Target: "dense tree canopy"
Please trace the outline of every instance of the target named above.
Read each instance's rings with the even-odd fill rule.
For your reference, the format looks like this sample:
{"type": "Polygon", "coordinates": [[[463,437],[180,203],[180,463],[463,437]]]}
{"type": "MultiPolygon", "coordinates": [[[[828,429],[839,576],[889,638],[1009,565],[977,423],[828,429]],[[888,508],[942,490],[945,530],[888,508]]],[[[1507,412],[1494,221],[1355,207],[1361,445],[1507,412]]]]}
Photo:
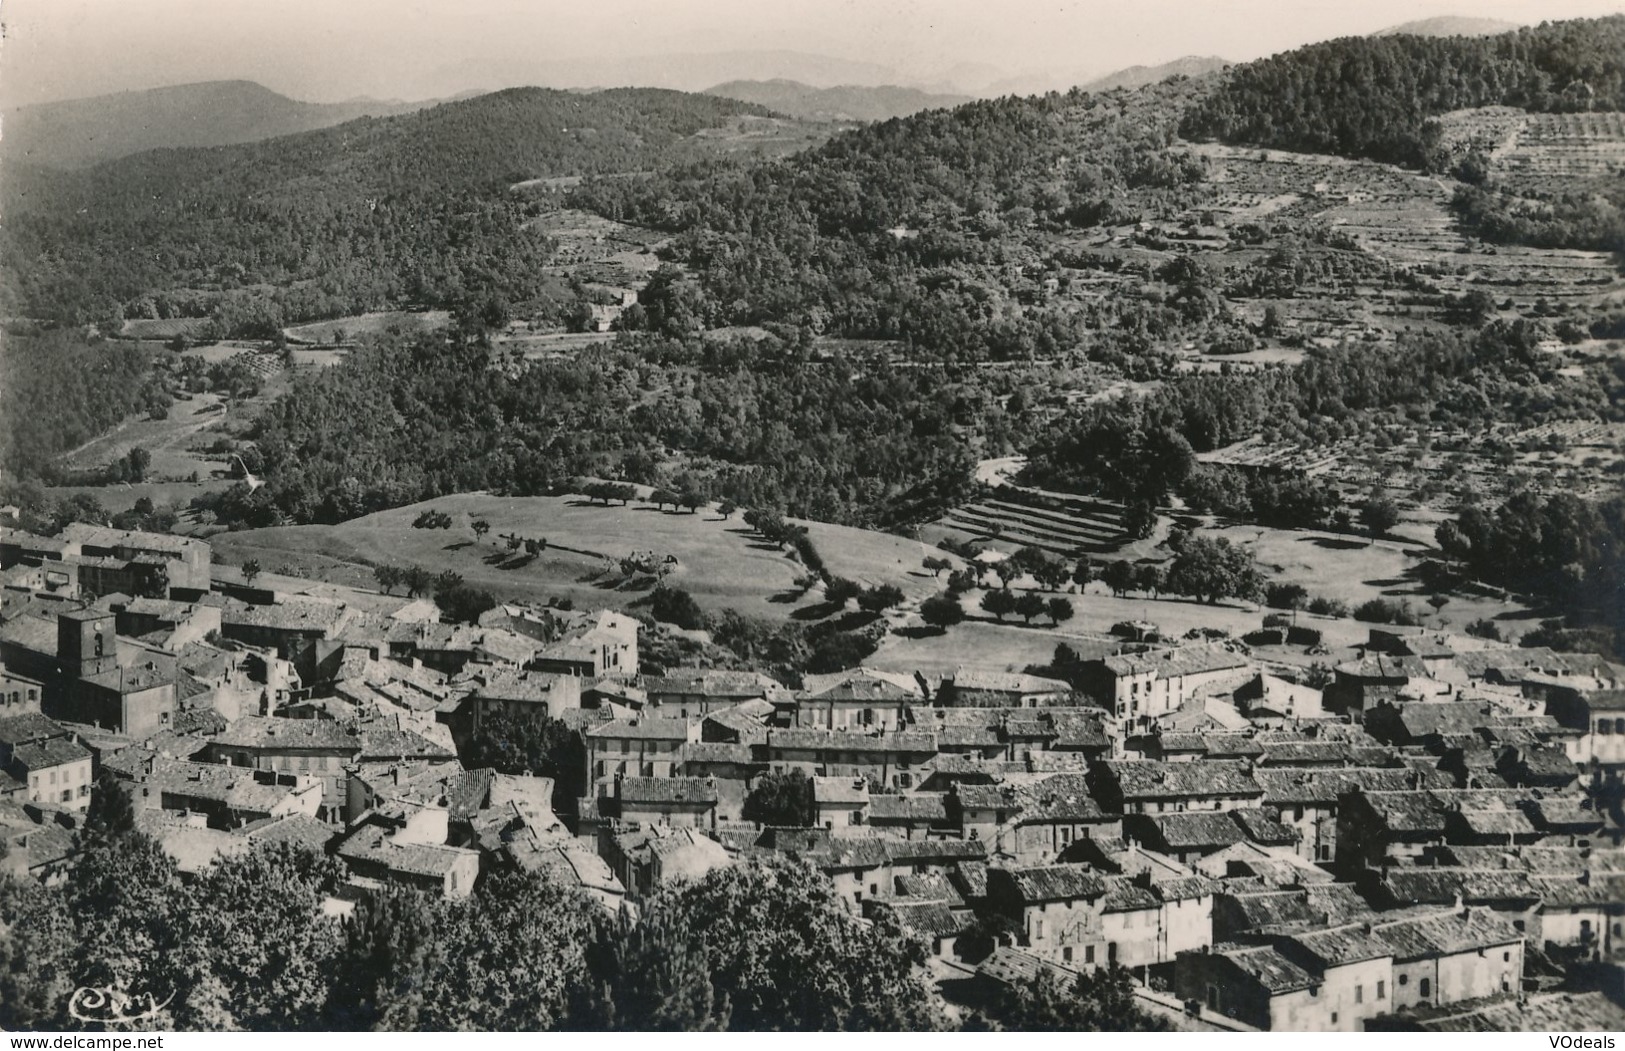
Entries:
{"type": "Polygon", "coordinates": [[[934,370],[880,370],[804,360],[793,345],[770,339],[755,345],[750,366],[694,346],[636,336],[567,361],[542,361],[515,368],[493,368],[490,352],[476,344],[453,346],[438,337],[394,331],[350,353],[342,364],[296,379],[290,392],[267,409],[253,434],[268,484],[256,491],[243,484],[221,497],[216,510],[223,521],[248,525],[337,521],[450,492],[487,489],[529,496],[567,485],[574,476],[623,475],[650,483],[671,449],[709,464],[708,489],[739,504],[775,506],[798,516],[855,524],[881,524],[927,518],[969,491],[973,457],[957,427],[969,387],[934,370]]]}
{"type": "Polygon", "coordinates": [[[1625,15],[1600,19],[1557,22],[1486,37],[1427,37],[1407,34],[1343,38],[1307,46],[1232,68],[1223,87],[1188,110],[1180,128],[1186,136],[1244,144],[1363,157],[1415,166],[1438,163],[1438,127],[1427,119],[1452,110],[1504,104],[1534,111],[1625,110],[1625,15]]]}
{"type": "Polygon", "coordinates": [[[367,119],[265,142],[205,149],[151,151],[78,172],[9,170],[6,182],[5,286],[16,295],[7,312],[81,323],[112,317],[216,316],[221,336],[269,336],[284,323],[350,314],[406,303],[479,310],[494,304],[522,304],[544,293],[551,279],[543,272],[554,244],[526,222],[542,209],[535,200],[508,190],[511,183],[541,177],[642,170],[716,149],[694,133],[763,110],[733,100],[649,89],[619,89],[587,94],[521,87],[395,117],[367,119]]]}
{"type": "Polygon", "coordinates": [[[30,476],[43,472],[55,458],[121,423],[129,415],[168,404],[170,399],[151,372],[151,352],[138,346],[120,343],[91,344],[66,332],[35,333],[7,332],[0,339],[0,468],[30,476]]]}

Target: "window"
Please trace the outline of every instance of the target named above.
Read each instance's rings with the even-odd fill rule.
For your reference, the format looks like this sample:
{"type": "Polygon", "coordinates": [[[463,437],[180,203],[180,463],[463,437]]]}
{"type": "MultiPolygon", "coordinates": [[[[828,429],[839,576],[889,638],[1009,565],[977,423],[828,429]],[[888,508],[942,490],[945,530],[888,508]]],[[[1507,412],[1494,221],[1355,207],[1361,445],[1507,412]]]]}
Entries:
{"type": "Polygon", "coordinates": [[[1091,945],[1085,948],[1085,963],[1092,964],[1095,962],[1095,947],[1091,945]]]}
{"type": "Polygon", "coordinates": [[[1382,1000],[1386,998],[1385,981],[1383,980],[1378,980],[1376,987],[1376,1000],[1382,1000]]]}
{"type": "Polygon", "coordinates": [[[1510,962],[1510,951],[1503,951],[1503,962],[1510,962]]]}
{"type": "Polygon", "coordinates": [[[1073,960],[1073,951],[1072,947],[1065,947],[1063,950],[1063,962],[1070,964],[1073,960]]]}
{"type": "Polygon", "coordinates": [[[1429,978],[1425,977],[1420,979],[1418,989],[1420,997],[1424,1000],[1428,999],[1431,994],[1431,982],[1429,978]]]}
{"type": "Polygon", "coordinates": [[[1357,985],[1355,988],[1355,1002],[1358,1004],[1363,1002],[1363,985],[1357,985]]]}
{"type": "Polygon", "coordinates": [[[1330,1016],[1330,1021],[1333,1025],[1337,1024],[1339,1015],[1338,1016],[1338,1012],[1332,1012],[1330,1016]]]}
{"type": "Polygon", "coordinates": [[[72,798],[72,789],[64,789],[61,794],[61,802],[69,802],[72,798]]]}
{"type": "Polygon", "coordinates": [[[1596,733],[1599,735],[1610,735],[1612,726],[1609,720],[1603,720],[1599,720],[1596,726],[1596,733]]]}
{"type": "Polygon", "coordinates": [[[1617,734],[1625,734],[1625,718],[1615,719],[1614,726],[1614,732],[1617,734]]]}
{"type": "Polygon", "coordinates": [[[1218,987],[1210,984],[1207,988],[1207,1005],[1209,1010],[1218,1011],[1219,999],[1218,987]]]}
{"type": "Polygon", "coordinates": [[[1407,974],[1400,974],[1397,980],[1397,984],[1402,987],[1407,985],[1409,978],[1407,974]]]}

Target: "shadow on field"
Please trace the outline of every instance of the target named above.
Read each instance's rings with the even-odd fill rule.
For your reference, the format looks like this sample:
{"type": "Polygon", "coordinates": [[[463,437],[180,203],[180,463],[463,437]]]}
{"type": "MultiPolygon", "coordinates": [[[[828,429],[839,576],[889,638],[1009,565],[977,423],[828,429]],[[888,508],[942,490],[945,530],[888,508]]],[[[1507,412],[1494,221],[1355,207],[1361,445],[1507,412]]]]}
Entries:
{"type": "Polygon", "coordinates": [[[807,621],[824,619],[839,611],[843,607],[828,601],[810,605],[794,610],[790,615],[793,619],[807,621]]]}
{"type": "Polygon", "coordinates": [[[1324,549],[1342,551],[1362,549],[1368,546],[1368,542],[1325,537],[1301,537],[1298,542],[1311,543],[1324,549]]]}
{"type": "Polygon", "coordinates": [[[946,629],[933,626],[909,626],[895,629],[892,634],[912,640],[941,636],[946,634],[946,629]]]}
{"type": "Polygon", "coordinates": [[[452,551],[461,550],[474,545],[473,541],[465,540],[444,545],[443,550],[452,551]]]}
{"type": "Polygon", "coordinates": [[[846,613],[833,623],[836,630],[849,631],[864,627],[873,623],[879,618],[879,614],[861,610],[854,610],[846,613]]]}

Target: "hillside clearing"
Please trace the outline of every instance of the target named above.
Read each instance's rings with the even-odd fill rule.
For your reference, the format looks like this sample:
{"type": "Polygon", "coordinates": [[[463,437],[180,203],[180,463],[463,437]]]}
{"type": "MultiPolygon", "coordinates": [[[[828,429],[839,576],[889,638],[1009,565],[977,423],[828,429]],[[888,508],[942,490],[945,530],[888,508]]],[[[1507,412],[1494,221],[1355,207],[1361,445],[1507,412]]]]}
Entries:
{"type": "Polygon", "coordinates": [[[652,551],[659,558],[673,554],[679,561],[668,582],[691,592],[702,606],[713,611],[731,607],[750,616],[781,618],[818,597],[798,598],[792,581],[805,570],[785,552],[763,543],[736,517],[726,521],[705,508],[693,514],[661,511],[635,500],[627,506],[589,505],[584,497],[505,497],[473,492],[444,497],[330,526],[291,526],[221,534],[211,539],[223,559],[234,564],[256,558],[266,569],[346,584],[373,587],[371,565],[419,565],[435,573],[451,570],[502,599],[534,601],[566,597],[581,607],[624,607],[646,594],[652,581],[614,586],[619,577],[606,573],[605,559],[652,551]],[[548,539],[548,550],[534,558],[507,550],[504,534],[548,539]],[[450,514],[455,525],[449,530],[414,529],[411,522],[427,508],[450,514]],[[479,517],[491,523],[491,533],[477,543],[469,524],[479,517]]]}

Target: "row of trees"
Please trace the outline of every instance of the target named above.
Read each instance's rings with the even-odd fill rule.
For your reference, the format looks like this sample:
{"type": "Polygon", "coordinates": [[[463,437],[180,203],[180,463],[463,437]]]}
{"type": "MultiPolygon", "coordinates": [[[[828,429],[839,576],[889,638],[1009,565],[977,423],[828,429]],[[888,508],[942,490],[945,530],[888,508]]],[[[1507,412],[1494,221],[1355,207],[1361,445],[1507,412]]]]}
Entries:
{"type": "Polygon", "coordinates": [[[1022,617],[1025,622],[1030,624],[1033,618],[1042,615],[1048,615],[1056,626],[1073,617],[1074,609],[1070,601],[1058,595],[1047,600],[1032,592],[1025,592],[1018,595],[1006,589],[993,589],[984,593],[979,603],[980,608],[1002,621],[1006,615],[1013,614],[1022,617]]]}

